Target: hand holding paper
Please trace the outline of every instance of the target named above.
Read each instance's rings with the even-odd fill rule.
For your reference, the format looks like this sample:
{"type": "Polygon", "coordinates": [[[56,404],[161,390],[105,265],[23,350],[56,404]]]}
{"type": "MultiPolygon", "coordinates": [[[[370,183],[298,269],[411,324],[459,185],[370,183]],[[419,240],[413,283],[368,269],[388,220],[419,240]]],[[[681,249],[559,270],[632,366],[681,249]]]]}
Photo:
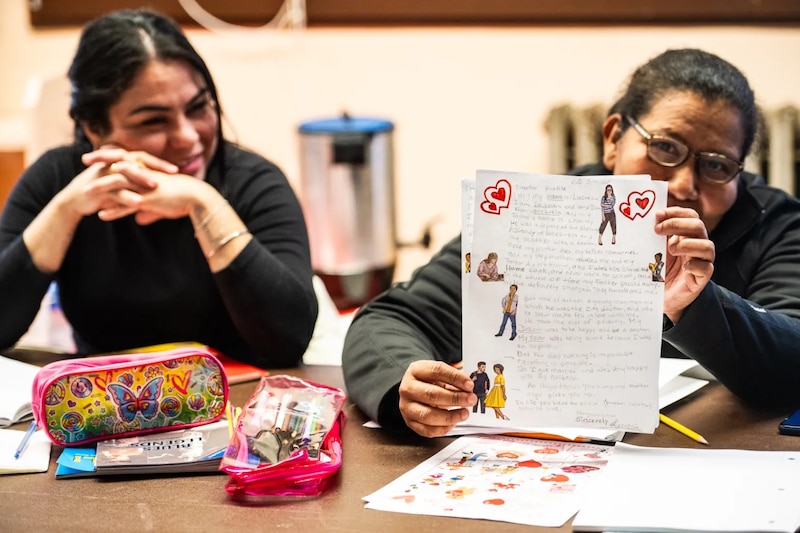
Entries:
{"type": "Polygon", "coordinates": [[[715,246],[708,238],[706,227],[694,209],[671,207],[656,214],[655,232],[668,237],[666,270],[665,277],[664,312],[673,323],[677,323],[686,307],[694,301],[710,279],[713,272],[713,262],[715,258],[715,246]]]}
{"type": "Polygon", "coordinates": [[[400,384],[400,410],[408,426],[420,435],[431,437],[442,436],[446,434],[458,423],[467,419],[469,414],[466,408],[476,404],[478,398],[473,392],[473,382],[469,377],[460,371],[442,362],[436,361],[417,361],[410,364],[400,384]]]}

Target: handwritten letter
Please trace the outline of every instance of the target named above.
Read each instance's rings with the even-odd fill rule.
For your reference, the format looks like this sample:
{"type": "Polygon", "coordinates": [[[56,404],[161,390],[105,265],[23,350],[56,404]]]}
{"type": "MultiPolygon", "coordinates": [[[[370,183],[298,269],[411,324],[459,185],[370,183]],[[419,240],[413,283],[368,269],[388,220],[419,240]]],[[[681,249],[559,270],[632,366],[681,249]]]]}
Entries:
{"type": "Polygon", "coordinates": [[[472,242],[462,241],[462,250],[470,250],[472,267],[464,283],[464,371],[470,373],[483,361],[491,388],[485,396],[485,413],[472,413],[469,424],[509,426],[596,427],[652,433],[658,422],[658,368],[661,340],[665,239],[653,233],[655,212],[666,205],[666,183],[650,181],[647,176],[550,176],[488,171],[479,171],[475,182],[472,242]]]}

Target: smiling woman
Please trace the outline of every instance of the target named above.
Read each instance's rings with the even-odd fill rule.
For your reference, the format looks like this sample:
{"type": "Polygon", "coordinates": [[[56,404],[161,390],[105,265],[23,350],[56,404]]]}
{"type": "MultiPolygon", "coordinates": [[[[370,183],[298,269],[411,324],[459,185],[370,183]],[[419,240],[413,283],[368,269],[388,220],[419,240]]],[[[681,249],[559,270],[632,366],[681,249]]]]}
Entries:
{"type": "Polygon", "coordinates": [[[266,368],[297,365],[312,335],[317,312],[306,230],[299,204],[282,172],[269,161],[226,140],[220,131],[221,111],[214,82],[205,64],[175,23],[154,11],[125,11],[106,14],[85,26],[69,74],[72,91],[70,114],[75,123],[75,143],[49,151],[24,172],[8,201],[0,225],[0,291],[17,306],[0,309],[0,348],[11,346],[29,327],[51,280],[58,282],[62,308],[74,329],[76,345],[83,355],[179,341],[195,341],[207,344],[231,356],[266,368]]]}

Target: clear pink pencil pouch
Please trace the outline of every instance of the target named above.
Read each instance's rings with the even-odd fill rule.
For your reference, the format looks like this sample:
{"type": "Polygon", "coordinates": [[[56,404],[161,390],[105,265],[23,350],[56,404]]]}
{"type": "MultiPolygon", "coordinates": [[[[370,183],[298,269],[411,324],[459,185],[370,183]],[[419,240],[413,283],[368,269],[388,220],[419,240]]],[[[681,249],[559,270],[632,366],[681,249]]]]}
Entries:
{"type": "Polygon", "coordinates": [[[341,427],[344,422],[343,406],[346,396],[340,389],[284,375],[264,376],[237,420],[232,438],[219,468],[230,476],[225,490],[234,497],[260,497],[315,496],[321,494],[342,463],[341,427]]]}

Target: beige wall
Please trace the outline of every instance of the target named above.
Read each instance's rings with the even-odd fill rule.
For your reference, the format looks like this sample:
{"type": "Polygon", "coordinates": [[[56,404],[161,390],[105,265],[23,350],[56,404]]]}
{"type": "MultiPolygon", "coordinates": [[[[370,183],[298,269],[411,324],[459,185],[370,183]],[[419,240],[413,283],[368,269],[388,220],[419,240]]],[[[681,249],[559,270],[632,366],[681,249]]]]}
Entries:
{"type": "MultiPolygon", "coordinates": [[[[546,135],[543,124],[550,107],[567,100],[578,103],[610,102],[631,70],[645,60],[669,47],[700,47],[719,54],[740,67],[750,78],[762,105],[800,104],[800,28],[716,27],[654,27],[598,28],[562,27],[497,29],[315,29],[302,32],[219,35],[195,29],[188,34],[213,71],[234,137],[278,163],[299,188],[298,124],[306,120],[335,115],[346,109],[352,114],[378,116],[395,122],[396,177],[399,235],[402,240],[415,239],[426,220],[441,216],[435,228],[436,247],[459,231],[459,180],[480,168],[536,172],[548,170],[546,135]]],[[[66,70],[78,38],[78,30],[31,30],[25,0],[0,0],[0,122],[21,119],[26,86],[32,76],[61,74],[66,70]]],[[[427,253],[407,255],[408,263],[421,262],[427,253]]]]}

